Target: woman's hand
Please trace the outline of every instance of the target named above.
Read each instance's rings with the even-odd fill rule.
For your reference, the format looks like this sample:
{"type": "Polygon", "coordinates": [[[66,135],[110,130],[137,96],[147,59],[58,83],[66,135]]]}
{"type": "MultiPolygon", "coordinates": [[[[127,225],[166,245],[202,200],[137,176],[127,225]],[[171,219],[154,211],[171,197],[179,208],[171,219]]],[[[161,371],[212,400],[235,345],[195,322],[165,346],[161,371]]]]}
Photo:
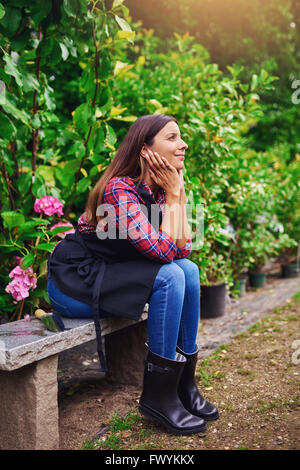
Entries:
{"type": "Polygon", "coordinates": [[[180,181],[180,194],[182,195],[185,191],[184,184],[183,171],[181,168],[178,173],[180,181]]]}
{"type": "Polygon", "coordinates": [[[141,154],[146,160],[148,164],[149,173],[153,181],[159,186],[165,190],[167,194],[180,195],[181,191],[182,183],[183,179],[178,172],[175,167],[170,164],[165,157],[161,156],[156,152],[153,152],[149,149],[144,148],[141,153],[141,154]]]}

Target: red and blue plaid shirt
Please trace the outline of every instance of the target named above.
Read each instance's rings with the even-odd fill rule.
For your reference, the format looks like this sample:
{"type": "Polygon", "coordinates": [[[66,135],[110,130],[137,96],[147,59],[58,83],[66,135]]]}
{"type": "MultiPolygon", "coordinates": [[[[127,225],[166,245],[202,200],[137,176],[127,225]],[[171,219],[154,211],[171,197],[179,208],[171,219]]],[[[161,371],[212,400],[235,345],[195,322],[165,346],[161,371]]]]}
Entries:
{"type": "MultiPolygon", "coordinates": [[[[174,242],[167,233],[161,230],[156,231],[142,210],[140,204],[145,204],[145,202],[137,191],[134,182],[128,177],[115,177],[110,180],[106,186],[103,197],[103,203],[112,205],[115,211],[116,223],[117,228],[127,234],[127,239],[141,254],[150,259],[158,260],[167,263],[171,262],[175,258],[185,258],[190,254],[192,245],[191,239],[189,239],[183,248],[178,248],[174,242]],[[130,230],[134,230],[139,236],[131,237],[130,230]]],[[[91,233],[96,233],[96,226],[88,223],[86,219],[86,214],[83,212],[78,221],[78,228],[80,232],[91,233]]],[[[166,195],[164,190],[160,187],[155,201],[159,206],[163,214],[166,200],[166,195]]],[[[142,183],[145,190],[154,196],[149,186],[144,179],[142,183]]]]}

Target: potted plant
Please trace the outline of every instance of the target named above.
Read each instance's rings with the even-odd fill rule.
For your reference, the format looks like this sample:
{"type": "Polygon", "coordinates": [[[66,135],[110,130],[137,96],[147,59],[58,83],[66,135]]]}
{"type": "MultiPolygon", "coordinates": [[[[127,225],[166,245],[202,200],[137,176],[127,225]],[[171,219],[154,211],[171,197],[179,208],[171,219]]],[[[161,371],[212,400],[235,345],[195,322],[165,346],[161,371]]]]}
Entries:
{"type": "Polygon", "coordinates": [[[282,243],[279,249],[279,260],[281,264],[281,277],[296,277],[300,272],[300,217],[299,194],[299,189],[300,167],[299,163],[300,157],[299,153],[293,158],[288,148],[283,146],[277,149],[278,155],[283,154],[283,158],[281,158],[279,167],[276,171],[280,171],[281,177],[278,186],[277,220],[275,222],[280,231],[285,233],[289,239],[286,243],[282,243]]]}
{"type": "Polygon", "coordinates": [[[231,256],[233,234],[230,228],[229,222],[220,203],[209,212],[209,207],[206,211],[208,220],[204,225],[204,238],[202,248],[192,251],[190,258],[193,261],[199,266],[199,270],[201,289],[200,302],[201,300],[201,318],[215,318],[224,315],[226,308],[226,299],[227,289],[233,285],[233,280],[230,254],[231,256]]]}
{"type": "Polygon", "coordinates": [[[241,242],[247,234],[247,230],[239,225],[235,229],[232,228],[234,235],[232,248],[231,253],[231,263],[233,279],[233,285],[231,291],[231,295],[234,297],[241,297],[245,295],[246,291],[246,286],[249,263],[249,256],[247,250],[243,247],[241,242]]]}
{"type": "MultiPolygon", "coordinates": [[[[263,287],[266,278],[266,274],[264,271],[264,266],[267,260],[271,257],[278,256],[278,254],[288,247],[296,246],[295,240],[291,239],[288,234],[284,233],[284,228],[280,226],[280,230],[271,223],[264,220],[257,225],[251,227],[251,238],[248,242],[247,247],[250,256],[249,261],[250,262],[249,267],[250,270],[249,275],[250,285],[253,287],[263,287]]],[[[273,216],[273,222],[276,217],[273,216]]]]}
{"type": "Polygon", "coordinates": [[[279,260],[281,261],[281,277],[286,278],[290,278],[299,276],[300,270],[300,242],[298,245],[296,241],[292,239],[285,233],[285,238],[281,237],[281,242],[278,247],[279,260]]]}
{"type": "Polygon", "coordinates": [[[256,163],[257,174],[253,175],[253,172],[249,171],[248,166],[245,171],[243,184],[237,181],[228,188],[227,202],[229,214],[233,224],[236,228],[236,243],[232,253],[235,275],[239,277],[242,273],[244,274],[248,269],[249,282],[251,287],[261,287],[265,284],[266,275],[264,268],[266,262],[270,257],[274,255],[274,244],[275,236],[270,230],[270,221],[276,209],[275,199],[271,190],[270,176],[266,173],[265,166],[260,163],[261,155],[248,153],[244,155],[244,158],[256,163]],[[262,176],[258,179],[253,176],[262,176]]]}
{"type": "Polygon", "coordinates": [[[257,224],[249,224],[250,226],[248,240],[245,239],[243,243],[243,248],[247,251],[249,258],[249,280],[250,286],[256,288],[264,286],[266,278],[266,273],[264,270],[265,262],[274,254],[273,247],[273,242],[274,238],[270,231],[268,231],[264,221],[257,224]]]}
{"type": "MultiPolygon", "coordinates": [[[[278,225],[282,228],[278,242],[278,252],[279,258],[281,265],[281,277],[286,278],[297,277],[300,272],[300,242],[293,238],[287,233],[282,234],[283,230],[284,231],[282,223],[278,225]]],[[[291,233],[292,236],[297,234],[291,233]]]]}

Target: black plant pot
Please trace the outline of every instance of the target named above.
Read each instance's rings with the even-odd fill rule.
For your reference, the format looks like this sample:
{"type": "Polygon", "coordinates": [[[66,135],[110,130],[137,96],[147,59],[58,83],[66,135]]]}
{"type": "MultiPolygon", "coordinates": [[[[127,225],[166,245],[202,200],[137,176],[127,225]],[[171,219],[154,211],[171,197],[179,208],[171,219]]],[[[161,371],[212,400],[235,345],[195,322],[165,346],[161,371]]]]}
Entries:
{"type": "Polygon", "coordinates": [[[249,273],[249,278],[250,286],[255,288],[264,287],[266,279],[266,273],[249,273]]]}
{"type": "Polygon", "coordinates": [[[200,306],[200,318],[216,318],[221,316],[225,314],[226,300],[226,283],[211,286],[201,285],[200,306]]]}
{"type": "Polygon", "coordinates": [[[295,263],[294,264],[284,265],[281,266],[282,270],[282,277],[285,278],[297,277],[300,272],[300,270],[299,266],[295,263]]]}

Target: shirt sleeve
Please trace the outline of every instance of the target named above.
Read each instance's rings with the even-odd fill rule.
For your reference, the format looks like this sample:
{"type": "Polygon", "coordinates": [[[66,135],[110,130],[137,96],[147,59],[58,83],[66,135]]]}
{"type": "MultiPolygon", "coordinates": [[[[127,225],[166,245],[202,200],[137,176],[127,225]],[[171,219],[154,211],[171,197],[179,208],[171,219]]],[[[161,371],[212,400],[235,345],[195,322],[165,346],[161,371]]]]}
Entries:
{"type": "Polygon", "coordinates": [[[190,255],[192,248],[192,240],[193,239],[189,238],[186,243],[184,247],[180,248],[177,247],[176,256],[175,254],[175,259],[178,259],[185,258],[190,255]]]}
{"type": "Polygon", "coordinates": [[[111,205],[109,206],[114,209],[112,216],[108,218],[111,222],[114,217],[116,227],[119,232],[119,237],[127,239],[141,254],[150,259],[168,263],[172,261],[176,255],[178,250],[174,241],[170,238],[168,234],[161,230],[156,231],[144,213],[138,198],[133,188],[125,182],[119,180],[115,182],[112,178],[105,188],[103,199],[103,203],[111,205]]]}

